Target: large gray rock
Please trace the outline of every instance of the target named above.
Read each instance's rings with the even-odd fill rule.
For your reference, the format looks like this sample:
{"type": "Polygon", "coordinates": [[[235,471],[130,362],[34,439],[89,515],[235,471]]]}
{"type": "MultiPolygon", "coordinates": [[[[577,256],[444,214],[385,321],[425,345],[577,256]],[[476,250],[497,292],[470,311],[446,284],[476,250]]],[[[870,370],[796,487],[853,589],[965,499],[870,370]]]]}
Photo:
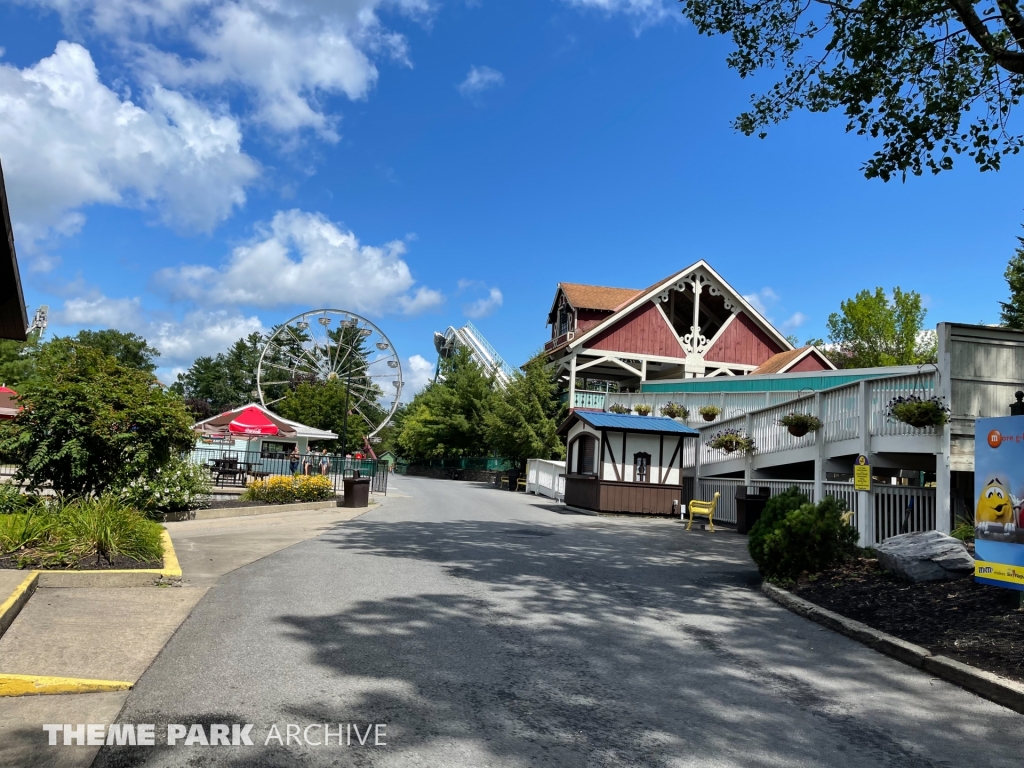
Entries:
{"type": "Polygon", "coordinates": [[[885,569],[913,582],[961,578],[974,574],[974,560],[961,541],[938,531],[925,531],[898,535],[887,539],[875,548],[880,565],[885,569]]]}

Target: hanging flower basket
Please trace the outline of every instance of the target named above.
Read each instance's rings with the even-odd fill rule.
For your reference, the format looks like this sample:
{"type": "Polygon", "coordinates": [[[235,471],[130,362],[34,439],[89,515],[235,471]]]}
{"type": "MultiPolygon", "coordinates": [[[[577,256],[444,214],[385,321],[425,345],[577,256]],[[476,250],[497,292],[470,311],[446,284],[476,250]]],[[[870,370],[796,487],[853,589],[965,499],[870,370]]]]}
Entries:
{"type": "Polygon", "coordinates": [[[709,447],[713,449],[721,450],[728,454],[738,451],[745,453],[752,453],[755,449],[754,439],[745,435],[738,430],[732,429],[726,429],[714,435],[708,443],[709,447]]]}
{"type": "Polygon", "coordinates": [[[638,415],[643,416],[648,416],[652,411],[652,406],[648,404],[642,404],[635,405],[634,409],[638,415]]]}
{"type": "Polygon", "coordinates": [[[689,417],[689,412],[684,406],[672,402],[668,402],[660,409],[660,413],[664,416],[675,419],[686,421],[689,417]]]}
{"type": "Polygon", "coordinates": [[[924,428],[945,425],[949,420],[950,409],[944,404],[943,398],[938,397],[922,398],[916,395],[911,395],[906,397],[895,397],[888,405],[888,413],[891,418],[916,428],[924,428]]]}
{"type": "Polygon", "coordinates": [[[712,405],[707,405],[699,408],[698,411],[704,420],[710,422],[715,420],[722,412],[720,407],[712,405]]]}
{"type": "Polygon", "coordinates": [[[778,425],[786,427],[789,433],[795,437],[802,437],[811,432],[819,430],[822,425],[821,420],[810,414],[791,412],[777,421],[778,425]]]}
{"type": "Polygon", "coordinates": [[[619,414],[627,414],[631,413],[631,409],[629,407],[621,405],[622,404],[615,403],[608,408],[609,412],[619,414]]]}

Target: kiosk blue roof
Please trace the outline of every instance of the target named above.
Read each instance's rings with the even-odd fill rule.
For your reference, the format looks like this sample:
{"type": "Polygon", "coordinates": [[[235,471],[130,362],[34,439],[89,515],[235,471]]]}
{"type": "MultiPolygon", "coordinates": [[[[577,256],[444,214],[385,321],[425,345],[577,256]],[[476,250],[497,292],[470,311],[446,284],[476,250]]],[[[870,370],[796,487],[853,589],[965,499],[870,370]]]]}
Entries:
{"type": "Polygon", "coordinates": [[[645,416],[605,412],[574,410],[563,424],[559,432],[567,431],[576,418],[597,429],[632,432],[642,432],[658,434],[680,434],[697,437],[700,433],[696,430],[667,417],[645,416]]]}

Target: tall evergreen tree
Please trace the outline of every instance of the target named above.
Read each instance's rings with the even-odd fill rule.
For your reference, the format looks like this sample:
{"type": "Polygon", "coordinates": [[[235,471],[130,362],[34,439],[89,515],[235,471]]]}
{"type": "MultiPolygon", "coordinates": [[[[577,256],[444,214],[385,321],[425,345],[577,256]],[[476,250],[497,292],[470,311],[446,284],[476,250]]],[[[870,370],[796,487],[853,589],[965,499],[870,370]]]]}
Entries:
{"type": "Polygon", "coordinates": [[[1001,307],[1001,323],[1010,328],[1024,330],[1024,237],[1018,236],[1019,245],[1014,256],[1009,261],[1004,276],[1008,284],[1010,292],[1009,301],[1000,303],[1001,307]]]}
{"type": "Polygon", "coordinates": [[[556,432],[565,408],[556,397],[557,382],[547,367],[543,356],[537,355],[524,366],[524,372],[514,377],[503,392],[496,393],[492,408],[487,416],[488,438],[492,449],[522,470],[528,458],[563,458],[564,447],[556,432]]]}

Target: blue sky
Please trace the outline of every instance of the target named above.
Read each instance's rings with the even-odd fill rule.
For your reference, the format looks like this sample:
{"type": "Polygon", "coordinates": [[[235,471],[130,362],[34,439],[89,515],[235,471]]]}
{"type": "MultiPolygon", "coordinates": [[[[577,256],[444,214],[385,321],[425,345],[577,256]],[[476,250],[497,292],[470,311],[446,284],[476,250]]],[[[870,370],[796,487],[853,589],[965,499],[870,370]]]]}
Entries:
{"type": "Polygon", "coordinates": [[[886,184],[865,180],[858,169],[873,149],[869,140],[844,134],[842,116],[800,114],[762,140],[736,134],[729,123],[771,76],[743,81],[725,67],[726,43],[698,36],[669,0],[160,0],[0,0],[0,145],[29,309],[49,303],[53,334],[107,326],[143,333],[163,352],[161,376],[168,380],[197,355],[217,352],[243,333],[273,325],[305,309],[328,305],[363,312],[385,329],[402,355],[414,388],[433,370],[432,332],[472,318],[509,362],[519,364],[546,339],[545,314],[559,280],[640,288],[703,257],[782,329],[804,338],[825,335],[826,316],[860,288],[901,286],[924,295],[930,321],[995,322],[1006,288],[1002,274],[1024,220],[1020,157],[1009,160],[999,174],[981,174],[965,162],[953,172],[886,184]]]}

